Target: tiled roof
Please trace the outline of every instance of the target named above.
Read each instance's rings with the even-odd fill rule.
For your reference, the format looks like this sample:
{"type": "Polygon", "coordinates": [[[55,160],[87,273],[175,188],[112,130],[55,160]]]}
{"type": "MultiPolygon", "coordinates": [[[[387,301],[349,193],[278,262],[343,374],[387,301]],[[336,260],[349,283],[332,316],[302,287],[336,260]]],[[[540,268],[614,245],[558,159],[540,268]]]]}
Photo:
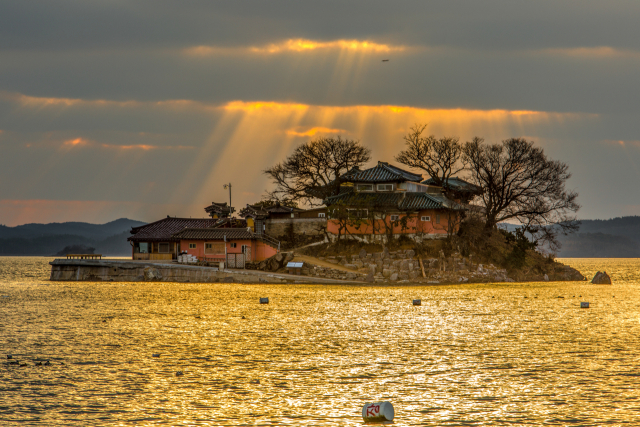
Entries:
{"type": "Polygon", "coordinates": [[[301,212],[305,210],[303,209],[281,205],[277,203],[271,206],[265,207],[262,204],[248,205],[240,211],[239,215],[245,218],[250,216],[254,217],[259,216],[267,216],[271,213],[282,213],[301,212]]]}
{"type": "Polygon", "coordinates": [[[355,182],[382,182],[405,181],[420,182],[423,176],[412,173],[392,165],[388,163],[379,161],[377,166],[365,170],[353,169],[340,178],[342,181],[355,182]]]}
{"type": "Polygon", "coordinates": [[[352,192],[350,193],[345,193],[327,198],[324,202],[329,205],[340,203],[345,206],[387,208],[396,208],[400,210],[446,209],[460,210],[462,206],[450,200],[443,196],[438,196],[420,192],[406,192],[402,193],[398,192],[382,193],[352,192]]]}
{"type": "MultiPolygon", "coordinates": [[[[465,181],[457,177],[452,177],[444,181],[443,187],[450,190],[454,191],[476,193],[480,193],[482,192],[481,188],[475,185],[465,181]]],[[[422,182],[422,184],[431,185],[436,185],[435,181],[432,177],[422,182]]]]}
{"type": "Polygon", "coordinates": [[[167,217],[161,220],[141,226],[132,228],[131,231],[132,236],[127,239],[131,241],[174,241],[173,234],[187,228],[206,228],[214,226],[218,220],[210,218],[202,218],[200,219],[167,217]]]}
{"type": "Polygon", "coordinates": [[[235,211],[234,207],[229,207],[226,202],[222,203],[211,202],[213,203],[211,205],[204,208],[206,212],[210,214],[215,213],[224,215],[228,215],[235,211]]]}
{"type": "Polygon", "coordinates": [[[197,228],[189,228],[175,233],[173,237],[177,239],[194,240],[224,240],[225,236],[227,240],[249,240],[258,238],[256,234],[244,228],[235,228],[219,229],[211,228],[207,229],[197,228]]]}
{"type": "Polygon", "coordinates": [[[217,219],[216,223],[211,228],[247,228],[247,221],[243,219],[231,218],[226,217],[217,219]]]}

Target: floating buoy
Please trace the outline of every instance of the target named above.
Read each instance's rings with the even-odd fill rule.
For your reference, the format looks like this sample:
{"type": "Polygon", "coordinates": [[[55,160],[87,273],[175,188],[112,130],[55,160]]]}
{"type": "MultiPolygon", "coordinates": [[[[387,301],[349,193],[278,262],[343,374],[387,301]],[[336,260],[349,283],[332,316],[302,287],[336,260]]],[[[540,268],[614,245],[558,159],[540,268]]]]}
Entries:
{"type": "Polygon", "coordinates": [[[9,354],[5,357],[7,357],[7,359],[12,359],[13,357],[13,356],[9,354]]]}
{"type": "Polygon", "coordinates": [[[261,305],[262,304],[269,304],[269,299],[268,297],[266,298],[260,298],[259,300],[261,305]]]}
{"type": "Polygon", "coordinates": [[[392,404],[387,401],[382,402],[367,403],[363,407],[362,412],[362,416],[365,422],[386,421],[392,421],[394,417],[394,409],[392,404]]]}
{"type": "Polygon", "coordinates": [[[252,380],[251,383],[254,384],[260,384],[260,380],[256,379],[257,380],[252,380]]]}
{"type": "Polygon", "coordinates": [[[44,366],[49,366],[52,364],[47,360],[44,364],[44,366]]]}
{"type": "Polygon", "coordinates": [[[182,376],[184,375],[183,371],[177,371],[175,374],[176,378],[178,376],[182,376]]]}
{"type": "Polygon", "coordinates": [[[158,353],[154,353],[153,352],[152,357],[157,358],[161,357],[160,356],[160,354],[158,353]]]}
{"type": "Polygon", "coordinates": [[[581,302],[580,304],[580,308],[589,308],[589,302],[581,302]]]}
{"type": "Polygon", "coordinates": [[[42,362],[38,362],[34,364],[37,366],[42,366],[42,362]]]}
{"type": "Polygon", "coordinates": [[[245,319],[245,316],[242,316],[242,319],[245,319]]]}
{"type": "Polygon", "coordinates": [[[421,299],[414,299],[413,301],[413,305],[416,306],[420,306],[421,304],[421,299]]]}

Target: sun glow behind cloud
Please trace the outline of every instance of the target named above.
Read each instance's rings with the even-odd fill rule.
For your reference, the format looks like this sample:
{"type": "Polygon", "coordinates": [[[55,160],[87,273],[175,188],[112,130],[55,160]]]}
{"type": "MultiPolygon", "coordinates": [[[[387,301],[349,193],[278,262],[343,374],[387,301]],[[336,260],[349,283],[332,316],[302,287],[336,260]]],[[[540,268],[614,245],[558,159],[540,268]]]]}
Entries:
{"type": "MultiPolygon", "coordinates": [[[[535,137],[543,129],[587,118],[592,121],[594,115],[519,110],[441,109],[399,105],[353,105],[341,106],[265,101],[234,101],[219,105],[188,101],[126,102],[99,100],[63,100],[17,96],[12,98],[22,112],[36,111],[44,116],[65,117],[69,114],[76,114],[86,120],[97,121],[106,116],[126,117],[127,123],[138,118],[156,117],[156,122],[170,121],[185,129],[194,115],[202,117],[199,133],[162,136],[148,121],[144,128],[124,126],[122,133],[83,133],[72,129],[40,134],[41,140],[29,139],[23,141],[23,146],[32,145],[29,150],[57,150],[38,165],[37,172],[21,181],[20,192],[7,198],[19,198],[18,194],[28,194],[48,182],[55,182],[64,170],[75,170],[80,166],[90,169],[85,188],[98,188],[101,196],[108,200],[123,197],[140,202],[143,206],[161,202],[173,206],[184,206],[184,210],[174,210],[169,214],[202,216],[201,208],[192,208],[218,200],[226,200],[228,193],[222,189],[222,183],[233,182],[235,208],[257,201],[270,184],[262,171],[284,159],[299,144],[309,139],[338,135],[359,140],[372,149],[372,161],[382,160],[394,162],[394,156],[404,147],[403,136],[414,123],[428,123],[429,134],[458,136],[464,141],[478,135],[493,143],[507,137],[527,135],[535,137]],[[172,170],[171,178],[150,186],[158,167],[172,170]]],[[[153,220],[158,213],[149,211],[138,219],[153,220]]]]}
{"type": "Polygon", "coordinates": [[[343,39],[327,41],[322,41],[297,38],[299,39],[290,39],[275,43],[259,46],[252,46],[228,47],[203,45],[190,47],[183,50],[186,55],[197,57],[204,57],[219,54],[257,54],[266,55],[288,53],[300,53],[318,51],[348,51],[364,53],[382,53],[401,52],[410,49],[406,46],[387,44],[364,40],[347,40],[343,39]]]}

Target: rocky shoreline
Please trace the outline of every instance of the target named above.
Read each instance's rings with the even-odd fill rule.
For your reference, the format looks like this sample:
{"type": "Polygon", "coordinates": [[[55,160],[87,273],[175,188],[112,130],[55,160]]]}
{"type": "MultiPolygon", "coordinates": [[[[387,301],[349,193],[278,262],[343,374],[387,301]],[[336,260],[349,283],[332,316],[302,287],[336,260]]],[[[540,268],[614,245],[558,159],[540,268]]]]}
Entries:
{"type": "MultiPolygon", "coordinates": [[[[418,258],[414,250],[389,251],[386,247],[382,252],[369,253],[363,249],[357,255],[316,257],[321,262],[337,265],[335,269],[305,261],[300,274],[307,276],[340,280],[360,280],[371,283],[421,283],[432,284],[465,283],[520,282],[545,281],[585,281],[585,277],[578,271],[568,266],[556,262],[550,263],[546,271],[542,273],[528,272],[516,272],[510,277],[506,270],[493,265],[475,262],[473,256],[465,257],[455,254],[446,258],[442,252],[439,258],[418,258]]],[[[250,267],[258,270],[276,271],[286,268],[286,263],[295,258],[292,253],[278,255],[250,267]]]]}

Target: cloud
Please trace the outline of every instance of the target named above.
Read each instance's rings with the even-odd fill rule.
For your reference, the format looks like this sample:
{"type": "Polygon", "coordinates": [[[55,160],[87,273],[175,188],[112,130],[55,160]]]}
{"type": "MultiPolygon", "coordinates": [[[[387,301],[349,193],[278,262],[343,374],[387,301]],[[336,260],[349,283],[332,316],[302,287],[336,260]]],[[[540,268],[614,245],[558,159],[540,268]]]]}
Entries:
{"type": "Polygon", "coordinates": [[[213,46],[202,45],[185,48],[183,52],[189,56],[201,57],[222,54],[232,54],[236,53],[245,54],[263,54],[300,53],[318,51],[337,50],[367,53],[382,53],[401,52],[407,50],[407,46],[378,43],[372,41],[360,40],[336,40],[326,41],[303,39],[290,39],[261,46],[235,47],[213,46]]]}
{"type": "Polygon", "coordinates": [[[323,127],[319,126],[315,126],[304,130],[299,128],[286,130],[286,134],[294,136],[303,137],[315,136],[317,134],[333,134],[348,133],[348,131],[343,129],[331,128],[323,127]]]}
{"type": "Polygon", "coordinates": [[[175,145],[177,146],[164,146],[144,144],[121,145],[105,143],[100,143],[79,137],[78,138],[67,140],[63,142],[62,146],[67,148],[80,147],[90,147],[114,150],[140,150],[144,151],[157,150],[190,150],[196,148],[192,146],[175,145]]]}

